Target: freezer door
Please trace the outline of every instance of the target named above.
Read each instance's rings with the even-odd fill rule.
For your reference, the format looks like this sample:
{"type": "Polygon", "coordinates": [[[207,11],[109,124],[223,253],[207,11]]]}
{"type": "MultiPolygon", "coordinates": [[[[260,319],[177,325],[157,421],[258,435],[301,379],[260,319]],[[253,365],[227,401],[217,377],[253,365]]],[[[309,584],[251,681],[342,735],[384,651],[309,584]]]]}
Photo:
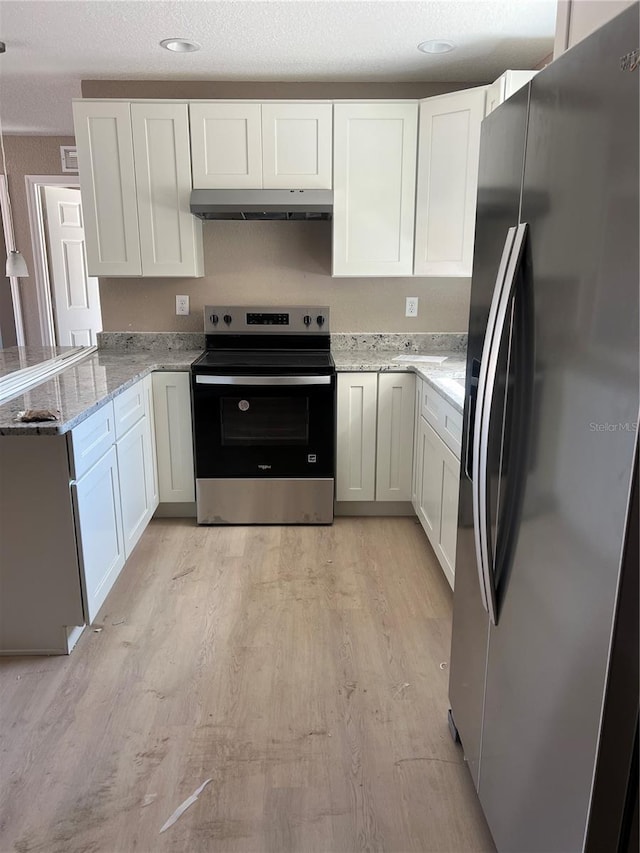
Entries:
{"type": "Polygon", "coordinates": [[[541,71],[532,81],[521,218],[528,223],[534,293],[536,361],[531,423],[532,440],[527,462],[523,512],[511,567],[501,581],[503,588],[498,624],[490,629],[479,789],[481,802],[499,852],[564,853],[583,850],[597,745],[625,527],[638,414],[638,145],[638,73],[621,70],[621,57],[637,48],[638,4],[541,71]]]}
{"type": "MultiPolygon", "coordinates": [[[[460,734],[470,772],[477,787],[484,697],[484,681],[488,633],[488,613],[483,607],[474,540],[471,471],[476,392],[485,335],[499,267],[509,229],[518,224],[526,128],[528,90],[526,86],[483,121],[482,127],[474,259],[469,321],[466,393],[460,488],[449,696],[454,720],[460,734]]],[[[497,480],[495,460],[492,466],[490,517],[496,519],[497,480]]]]}

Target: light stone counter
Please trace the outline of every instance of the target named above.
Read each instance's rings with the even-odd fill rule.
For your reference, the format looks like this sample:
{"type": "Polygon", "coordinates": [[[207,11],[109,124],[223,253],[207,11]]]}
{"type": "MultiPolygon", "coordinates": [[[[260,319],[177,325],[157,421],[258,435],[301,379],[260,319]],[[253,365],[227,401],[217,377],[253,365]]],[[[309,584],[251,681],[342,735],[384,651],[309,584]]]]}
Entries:
{"type": "MultiPolygon", "coordinates": [[[[350,351],[332,350],[337,372],[413,372],[430,384],[461,413],[463,412],[465,387],[464,383],[466,363],[463,353],[458,352],[448,355],[444,352],[429,352],[413,353],[417,355],[429,355],[448,356],[441,364],[399,361],[394,361],[399,352],[382,350],[372,351],[350,351]]],[[[409,351],[401,355],[412,355],[409,351]]]]}
{"type": "Polygon", "coordinates": [[[188,370],[191,363],[201,354],[201,350],[186,350],[166,351],[162,353],[149,351],[121,352],[114,350],[100,350],[79,363],[66,369],[52,378],[33,387],[27,392],[0,405],[0,435],[24,435],[64,433],[71,429],[103,405],[152,371],[159,370],[188,370]],[[60,412],[59,422],[23,423],[15,420],[17,413],[27,409],[47,409],[60,412]]]}
{"type": "MultiPolygon", "coordinates": [[[[99,351],[0,406],[0,435],[54,434],[67,432],[103,405],[154,370],[187,370],[204,349],[204,336],[196,333],[119,333],[100,333],[99,351]],[[26,409],[47,409],[60,412],[59,421],[25,424],[15,420],[17,413],[26,409]]],[[[463,409],[466,335],[419,333],[411,335],[402,333],[350,334],[339,333],[331,335],[332,351],[338,372],[381,371],[414,372],[432,385],[459,411],[463,409]],[[395,356],[413,354],[447,356],[442,364],[394,362],[395,356]]],[[[10,350],[0,351],[0,376],[4,367],[5,375],[22,366],[36,364],[70,348],[29,347],[19,356],[10,350]]]]}
{"type": "Polygon", "coordinates": [[[33,367],[56,357],[77,351],[78,347],[66,346],[37,346],[19,347],[0,349],[0,379],[20,370],[33,367]]]}

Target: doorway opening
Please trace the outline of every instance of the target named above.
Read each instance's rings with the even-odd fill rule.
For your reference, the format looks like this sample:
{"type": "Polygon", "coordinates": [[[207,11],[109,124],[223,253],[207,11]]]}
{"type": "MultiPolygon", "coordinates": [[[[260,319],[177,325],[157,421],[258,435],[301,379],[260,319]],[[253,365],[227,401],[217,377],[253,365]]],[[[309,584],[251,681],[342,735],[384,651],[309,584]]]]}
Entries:
{"type": "Polygon", "coordinates": [[[96,346],[96,333],[102,328],[98,278],[88,275],[84,231],[84,222],[78,182],[63,176],[40,176],[26,175],[25,179],[34,263],[34,272],[42,344],[53,346],[96,346]]]}
{"type": "MultiPolygon", "coordinates": [[[[20,283],[18,277],[6,277],[4,263],[0,272],[0,348],[15,346],[24,346],[25,342],[20,293],[20,283]]],[[[7,180],[5,174],[0,174],[0,208],[2,223],[0,230],[0,260],[6,258],[8,246],[14,245],[13,228],[9,208],[7,180]]]]}

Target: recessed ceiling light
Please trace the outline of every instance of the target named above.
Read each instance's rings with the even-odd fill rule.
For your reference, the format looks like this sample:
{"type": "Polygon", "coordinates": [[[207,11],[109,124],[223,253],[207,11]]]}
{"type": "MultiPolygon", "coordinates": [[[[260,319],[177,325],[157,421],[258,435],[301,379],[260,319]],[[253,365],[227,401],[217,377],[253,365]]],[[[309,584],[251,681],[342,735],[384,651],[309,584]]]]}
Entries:
{"type": "Polygon", "coordinates": [[[417,47],[422,53],[437,54],[447,53],[455,49],[456,45],[452,42],[447,40],[430,40],[420,43],[417,47]]]}
{"type": "Polygon", "coordinates": [[[160,42],[160,46],[170,51],[182,53],[183,52],[191,52],[198,51],[201,47],[198,43],[181,38],[168,38],[170,39],[165,39],[160,42]]]}

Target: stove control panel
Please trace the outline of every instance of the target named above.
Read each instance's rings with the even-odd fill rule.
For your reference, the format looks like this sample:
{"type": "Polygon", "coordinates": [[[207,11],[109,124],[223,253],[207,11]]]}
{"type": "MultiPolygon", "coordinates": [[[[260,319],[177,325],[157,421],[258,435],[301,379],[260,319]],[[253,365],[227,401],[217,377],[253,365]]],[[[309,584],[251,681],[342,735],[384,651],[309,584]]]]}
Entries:
{"type": "Polygon", "coordinates": [[[204,333],[226,334],[286,334],[290,333],[307,335],[318,334],[328,335],[329,331],[329,306],[299,306],[270,308],[259,306],[205,306],[204,311],[204,333]]]}

